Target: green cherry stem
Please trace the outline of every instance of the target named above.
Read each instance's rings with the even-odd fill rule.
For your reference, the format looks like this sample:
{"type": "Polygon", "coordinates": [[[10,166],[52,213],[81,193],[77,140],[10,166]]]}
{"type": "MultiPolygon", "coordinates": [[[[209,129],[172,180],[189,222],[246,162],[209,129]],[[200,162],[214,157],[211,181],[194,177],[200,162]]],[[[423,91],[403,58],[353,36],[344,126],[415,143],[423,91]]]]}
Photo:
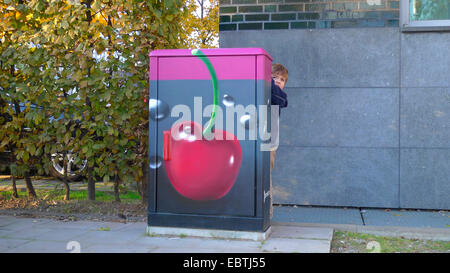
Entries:
{"type": "Polygon", "coordinates": [[[202,60],[208,69],[212,80],[213,88],[213,107],[211,117],[208,124],[204,130],[203,131],[203,136],[209,136],[211,133],[212,128],[215,122],[216,109],[219,103],[219,95],[218,82],[217,78],[216,73],[210,61],[206,55],[198,49],[192,49],[191,54],[197,57],[201,60],[202,60]]]}

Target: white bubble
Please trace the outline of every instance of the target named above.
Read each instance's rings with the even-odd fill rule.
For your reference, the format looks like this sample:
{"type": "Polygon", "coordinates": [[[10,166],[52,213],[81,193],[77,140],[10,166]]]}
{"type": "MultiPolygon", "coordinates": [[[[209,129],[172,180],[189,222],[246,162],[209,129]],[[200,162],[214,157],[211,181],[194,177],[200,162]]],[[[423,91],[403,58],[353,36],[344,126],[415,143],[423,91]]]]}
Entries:
{"type": "Polygon", "coordinates": [[[235,101],[233,97],[227,94],[226,93],[223,97],[222,103],[227,107],[231,107],[235,105],[235,101]]]}

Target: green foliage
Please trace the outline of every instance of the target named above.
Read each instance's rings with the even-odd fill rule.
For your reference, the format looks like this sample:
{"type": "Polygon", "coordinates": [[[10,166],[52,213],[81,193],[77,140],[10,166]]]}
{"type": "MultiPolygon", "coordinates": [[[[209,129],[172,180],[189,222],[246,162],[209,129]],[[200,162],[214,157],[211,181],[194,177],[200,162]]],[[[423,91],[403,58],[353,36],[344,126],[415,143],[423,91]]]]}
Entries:
{"type": "Polygon", "coordinates": [[[190,48],[205,48],[218,47],[219,21],[219,0],[186,0],[187,19],[182,22],[183,31],[181,35],[185,47],[190,48]]]}
{"type": "Polygon", "coordinates": [[[101,177],[107,182],[117,175],[121,182],[142,181],[144,166],[148,166],[147,160],[148,150],[148,55],[152,50],[160,48],[177,48],[183,46],[180,34],[181,22],[186,16],[183,0],[156,0],[136,1],[114,0],[105,1],[93,0],[30,0],[3,0],[0,5],[0,111],[11,116],[12,120],[8,121],[2,116],[0,120],[0,152],[12,149],[16,158],[10,167],[14,174],[21,175],[33,168],[38,169],[39,174],[46,172],[50,163],[50,155],[56,152],[72,151],[78,155],[76,160],[87,159],[93,175],[101,177]],[[27,107],[21,112],[16,110],[20,102],[27,107]]]}

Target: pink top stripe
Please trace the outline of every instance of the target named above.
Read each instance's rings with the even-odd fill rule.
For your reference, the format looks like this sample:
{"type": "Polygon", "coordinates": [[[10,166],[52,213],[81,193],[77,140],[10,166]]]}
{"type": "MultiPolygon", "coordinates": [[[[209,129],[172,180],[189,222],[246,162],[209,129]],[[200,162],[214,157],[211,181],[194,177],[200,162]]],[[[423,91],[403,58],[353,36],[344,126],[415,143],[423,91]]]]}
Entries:
{"type": "MultiPolygon", "coordinates": [[[[214,68],[218,79],[223,80],[254,79],[271,81],[270,68],[272,58],[263,49],[257,48],[245,48],[239,49],[234,48],[230,49],[200,49],[209,59],[214,68]]],[[[192,55],[190,49],[180,49],[166,50],[155,50],[150,53],[150,80],[183,80],[187,79],[198,80],[207,80],[211,79],[210,73],[204,63],[197,57],[192,55]]]]}
{"type": "MultiPolygon", "coordinates": [[[[227,56],[231,55],[235,56],[244,55],[266,55],[271,60],[272,60],[271,56],[262,48],[213,48],[209,49],[199,49],[207,56],[227,56]]],[[[191,49],[161,49],[150,52],[149,56],[153,57],[160,56],[158,57],[167,56],[192,56],[191,49]]]]}

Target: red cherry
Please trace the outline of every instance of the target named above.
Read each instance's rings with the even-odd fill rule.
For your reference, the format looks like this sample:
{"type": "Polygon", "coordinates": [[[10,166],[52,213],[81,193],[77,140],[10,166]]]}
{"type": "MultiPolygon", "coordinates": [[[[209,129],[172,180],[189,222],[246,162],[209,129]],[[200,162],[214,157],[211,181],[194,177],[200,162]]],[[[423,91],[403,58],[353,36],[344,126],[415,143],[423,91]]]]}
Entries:
{"type": "Polygon", "coordinates": [[[236,137],[232,134],[223,130],[214,130],[212,133],[213,139],[209,140],[202,138],[202,128],[199,124],[192,121],[186,121],[177,124],[172,127],[171,131],[164,131],[164,165],[170,181],[178,193],[187,198],[202,201],[219,199],[226,195],[233,186],[240,170],[242,159],[242,152],[240,144],[236,137]]]}

